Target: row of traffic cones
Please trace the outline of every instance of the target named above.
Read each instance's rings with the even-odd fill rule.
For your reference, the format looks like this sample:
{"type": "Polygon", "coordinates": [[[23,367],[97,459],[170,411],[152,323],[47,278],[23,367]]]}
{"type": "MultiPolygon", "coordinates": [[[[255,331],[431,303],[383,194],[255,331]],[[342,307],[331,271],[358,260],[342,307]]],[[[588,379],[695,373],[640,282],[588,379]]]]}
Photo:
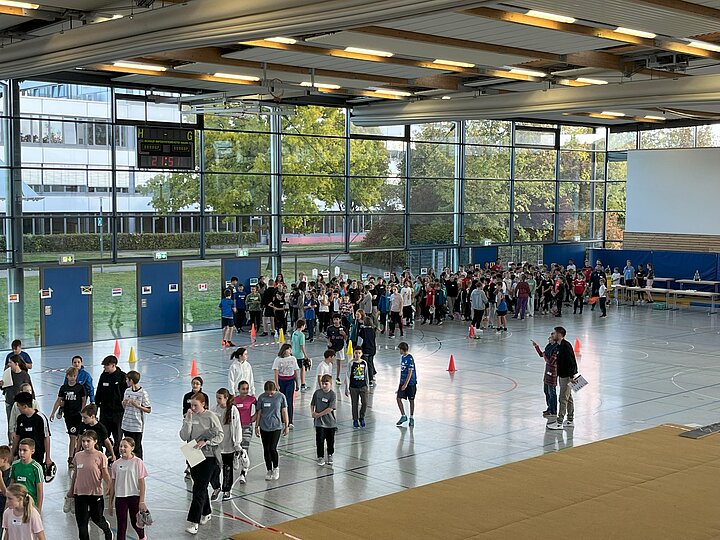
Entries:
{"type": "MultiPolygon", "coordinates": [[[[114,347],[113,354],[117,359],[120,359],[121,352],[118,338],[116,339],[114,347]]],[[[128,361],[131,364],[136,363],[137,361],[136,355],[133,347],[131,345],[128,361]]]]}

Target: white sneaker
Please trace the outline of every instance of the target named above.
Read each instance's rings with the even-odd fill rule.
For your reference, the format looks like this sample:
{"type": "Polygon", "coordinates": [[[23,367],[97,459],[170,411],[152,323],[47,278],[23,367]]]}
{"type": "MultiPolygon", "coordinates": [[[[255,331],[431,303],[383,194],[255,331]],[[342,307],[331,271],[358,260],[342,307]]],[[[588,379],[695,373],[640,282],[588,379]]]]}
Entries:
{"type": "Polygon", "coordinates": [[[548,423],[546,427],[548,428],[546,429],[557,430],[561,430],[564,428],[563,427],[562,423],[554,422],[552,423],[548,423]]]}
{"type": "Polygon", "coordinates": [[[564,423],[564,427],[574,427],[574,422],[571,420],[566,420],[564,423]]]}
{"type": "Polygon", "coordinates": [[[186,528],[186,532],[193,535],[197,535],[198,534],[199,526],[197,523],[193,523],[188,527],[186,528]]]}
{"type": "Polygon", "coordinates": [[[239,479],[239,483],[244,484],[246,483],[246,473],[247,472],[243,471],[240,474],[239,479]]]}
{"type": "Polygon", "coordinates": [[[268,481],[274,480],[273,479],[273,472],[272,470],[268,470],[265,476],[265,480],[268,481]]]}
{"type": "Polygon", "coordinates": [[[279,478],[279,467],[277,467],[273,469],[272,474],[272,479],[274,480],[278,480],[279,478]]]}
{"type": "Polygon", "coordinates": [[[327,461],[325,462],[329,465],[333,465],[333,456],[334,455],[330,454],[327,457],[327,461]]]}
{"type": "Polygon", "coordinates": [[[326,462],[325,461],[324,457],[321,457],[317,459],[317,465],[320,466],[324,466],[326,462]]]}
{"type": "Polygon", "coordinates": [[[207,514],[209,515],[203,516],[201,517],[200,524],[204,524],[203,525],[207,523],[211,520],[212,514],[207,514]]]}

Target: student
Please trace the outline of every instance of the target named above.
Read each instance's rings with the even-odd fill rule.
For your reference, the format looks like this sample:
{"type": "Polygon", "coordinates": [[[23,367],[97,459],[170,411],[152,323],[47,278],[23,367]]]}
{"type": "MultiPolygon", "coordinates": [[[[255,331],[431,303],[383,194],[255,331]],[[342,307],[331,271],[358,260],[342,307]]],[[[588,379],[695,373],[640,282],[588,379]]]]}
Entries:
{"type": "Polygon", "coordinates": [[[601,277],[600,282],[600,286],[598,291],[599,299],[599,303],[602,314],[600,317],[603,318],[607,316],[606,306],[607,298],[607,288],[605,284],[605,279],[601,277]]]}
{"type": "Polygon", "coordinates": [[[5,396],[6,406],[6,413],[8,420],[13,406],[16,395],[20,393],[20,389],[23,384],[30,384],[31,380],[27,370],[25,362],[21,356],[12,354],[7,361],[7,365],[10,370],[13,383],[12,386],[4,387],[0,377],[0,385],[5,396]]]}
{"type": "Polygon", "coordinates": [[[208,496],[208,485],[214,470],[219,464],[219,445],[224,437],[224,432],[216,414],[208,410],[204,394],[198,393],[191,398],[191,406],[185,416],[179,437],[185,442],[195,441],[195,449],[200,449],[204,456],[204,460],[190,469],[193,482],[192,493],[192,500],[187,517],[190,525],[185,531],[193,535],[198,534],[200,524],[205,524],[211,520],[211,509],[208,496]]]}
{"type": "Polygon", "coordinates": [[[613,298],[617,307],[618,304],[618,287],[621,283],[622,278],[622,274],[620,272],[618,267],[615,267],[611,276],[611,287],[613,290],[613,298]]]}
{"type": "Polygon", "coordinates": [[[316,323],[316,314],[318,307],[318,303],[314,296],[314,292],[310,291],[305,295],[302,317],[300,317],[305,319],[308,333],[308,343],[312,343],[314,339],[316,323]]]}
{"type": "Polygon", "coordinates": [[[399,328],[400,336],[404,336],[404,331],[402,315],[403,305],[403,299],[396,286],[391,287],[391,294],[389,300],[390,307],[389,338],[394,339],[396,326],[399,328]]]}
{"type": "MultiPolygon", "coordinates": [[[[91,374],[84,368],[82,356],[74,355],[71,361],[71,366],[78,369],[77,379],[77,383],[82,385],[85,389],[88,400],[89,403],[93,403],[95,399],[95,392],[93,380],[91,374]]],[[[67,384],[67,378],[66,376],[64,383],[67,384]]]]}
{"type": "Polygon", "coordinates": [[[66,378],[67,382],[61,386],[56,400],[49,418],[51,422],[57,413],[58,421],[64,414],[67,431],[69,437],[68,464],[72,465],[75,452],[77,445],[77,439],[82,423],[81,411],[86,406],[87,396],[84,386],[78,383],[78,369],[74,367],[66,369],[66,378]],[[62,410],[57,409],[62,406],[62,410]]]}
{"type": "Polygon", "coordinates": [[[258,290],[257,285],[250,285],[250,292],[245,299],[246,305],[249,315],[249,323],[252,329],[254,327],[256,334],[261,331],[262,317],[262,297],[258,290]]]}
{"type": "MultiPolygon", "coordinates": [[[[12,407],[8,424],[8,428],[10,432],[8,441],[12,443],[19,415],[21,414],[18,405],[15,401],[12,407]]],[[[20,388],[20,391],[29,393],[33,396],[32,405],[31,405],[33,409],[39,409],[39,405],[34,396],[34,391],[30,383],[23,383],[20,388]]]]}
{"type": "Polygon", "coordinates": [[[279,338],[279,332],[282,328],[284,334],[287,329],[287,317],[288,305],[283,292],[279,287],[276,292],[275,297],[270,304],[272,308],[275,328],[275,336],[279,338]]]}
{"type": "Polygon", "coordinates": [[[16,355],[21,357],[27,369],[31,369],[33,364],[30,355],[26,352],[22,350],[22,343],[20,339],[15,339],[11,344],[12,351],[6,355],[5,369],[9,368],[9,361],[12,356],[16,355]]]}
{"type": "Polygon", "coordinates": [[[274,310],[272,304],[278,290],[275,285],[273,280],[269,280],[267,286],[264,291],[261,292],[262,296],[262,305],[264,309],[263,324],[263,330],[262,337],[268,336],[268,324],[271,332],[275,333],[274,318],[274,310]]]}
{"type": "MultiPolygon", "coordinates": [[[[235,308],[236,308],[234,320],[235,320],[235,327],[239,333],[243,332],[243,327],[246,321],[247,308],[246,301],[248,294],[244,289],[244,284],[238,283],[234,294],[235,300],[235,308]]],[[[235,278],[236,282],[237,278],[235,278]]]]}
{"type": "Polygon", "coordinates": [[[298,390],[298,362],[295,356],[291,355],[292,346],[289,344],[283,344],[280,349],[277,356],[272,365],[275,385],[286,398],[287,405],[287,415],[290,429],[293,429],[293,402],[294,392],[298,390]]]}
{"type": "MultiPolygon", "coordinates": [[[[233,468],[235,454],[243,452],[242,445],[242,431],[240,418],[238,410],[233,405],[231,393],[225,388],[220,388],[216,393],[216,404],[213,410],[220,420],[224,434],[224,438],[219,446],[222,463],[222,497],[223,501],[230,499],[233,482],[233,468]]],[[[220,467],[215,467],[210,482],[213,489],[210,501],[218,501],[220,494],[220,467]]]]}
{"type": "Polygon", "coordinates": [[[332,376],[329,374],[325,374],[321,377],[320,386],[313,394],[310,405],[311,411],[311,415],[314,420],[314,424],[316,435],[317,465],[322,466],[326,464],[333,466],[333,461],[335,434],[337,427],[337,422],[335,414],[336,402],[336,397],[335,393],[332,389],[332,376]],[[325,454],[325,445],[327,445],[327,458],[325,454]]]}
{"type": "Polygon", "coordinates": [[[377,351],[375,328],[371,317],[366,316],[360,329],[358,334],[358,338],[360,342],[360,347],[362,351],[364,360],[368,363],[369,386],[372,387],[375,385],[375,376],[377,372],[374,365],[374,358],[377,351]]]}
{"type": "Polygon", "coordinates": [[[129,371],[126,376],[128,387],[125,391],[124,398],[122,403],[125,409],[121,425],[123,431],[124,437],[131,437],[135,442],[135,453],[141,460],[143,456],[142,439],[144,428],[144,415],[151,413],[151,407],[149,397],[147,391],[138,385],[141,377],[140,373],[136,371],[129,371]]]}
{"type": "Polygon", "coordinates": [[[183,400],[183,418],[187,412],[190,408],[190,402],[193,396],[198,393],[202,394],[206,399],[206,403],[210,402],[209,401],[208,395],[204,393],[202,389],[204,382],[202,378],[196,375],[191,381],[191,390],[184,395],[183,400]]]}
{"type": "Polygon", "coordinates": [[[48,420],[45,416],[36,409],[32,408],[33,398],[31,394],[22,392],[17,395],[15,399],[21,414],[18,417],[13,444],[13,454],[18,456],[19,445],[20,441],[26,438],[34,440],[35,444],[32,458],[42,465],[44,464],[49,465],[52,463],[50,456],[50,430],[48,420]]]}
{"type": "Polygon", "coordinates": [[[248,360],[248,352],[246,348],[241,347],[231,354],[231,360],[235,360],[230,367],[228,375],[228,382],[229,388],[236,391],[241,381],[247,381],[249,388],[249,394],[255,396],[255,387],[253,371],[252,367],[248,360]]]}
{"type": "Polygon", "coordinates": [[[144,528],[138,526],[136,517],[140,511],[148,511],[145,502],[146,485],[145,479],[149,474],[142,460],[133,453],[135,444],[132,438],[126,437],[120,441],[120,458],[112,464],[111,474],[112,480],[109,498],[110,512],[112,516],[113,500],[117,519],[117,540],[126,540],[128,512],[130,516],[130,522],[140,540],[146,539],[144,528]]]}
{"type": "Polygon", "coordinates": [[[583,272],[578,272],[575,277],[572,283],[572,288],[574,296],[573,314],[577,314],[578,307],[581,315],[583,313],[584,301],[584,296],[586,292],[587,286],[584,276],[583,272]]]}
{"type": "Polygon", "coordinates": [[[572,383],[575,379],[578,372],[577,363],[572,345],[565,339],[566,333],[565,327],[557,326],[551,335],[554,342],[558,344],[557,355],[557,372],[559,384],[559,400],[558,415],[556,421],[549,423],[546,427],[552,430],[560,430],[574,427],[574,401],[572,395],[572,383]],[[563,425],[563,422],[567,413],[567,419],[563,425]]]}
{"type": "Polygon", "coordinates": [[[330,322],[330,298],[327,293],[327,290],[325,286],[321,286],[317,300],[318,304],[317,312],[319,325],[318,332],[321,333],[326,331],[330,322]]]}
{"type": "MultiPolygon", "coordinates": [[[[652,288],[654,281],[655,277],[654,268],[652,263],[647,263],[646,267],[647,267],[646,273],[645,284],[646,288],[652,288]]],[[[655,303],[651,292],[645,290],[646,299],[648,303],[655,303]]],[[[602,298],[602,296],[599,297],[602,298]]]]}
{"type": "Polygon", "coordinates": [[[90,519],[103,531],[105,540],[113,540],[113,535],[108,522],[104,516],[104,494],[109,494],[111,490],[111,480],[108,471],[108,464],[107,457],[101,452],[96,449],[97,435],[93,430],[86,430],[81,439],[83,451],[77,453],[74,458],[74,471],[67,497],[75,499],[75,514],[80,540],[89,540],[88,524],[90,519]],[[106,493],[103,490],[103,481],[106,487],[106,493]]]}
{"type": "Polygon", "coordinates": [[[501,333],[503,331],[507,332],[507,315],[508,309],[506,301],[505,295],[502,290],[502,286],[498,286],[496,293],[496,303],[497,305],[496,312],[498,320],[497,323],[497,333],[501,333]]]}
{"type": "Polygon", "coordinates": [[[277,448],[281,434],[287,436],[289,431],[288,408],[287,400],[283,394],[277,391],[277,385],[272,381],[266,381],[264,385],[264,393],[259,396],[257,402],[256,424],[255,431],[257,437],[261,437],[263,446],[264,456],[267,471],[265,481],[279,480],[279,459],[277,448]]]}
{"type": "Polygon", "coordinates": [[[18,459],[14,461],[11,467],[10,480],[12,484],[20,484],[24,486],[32,498],[40,513],[42,511],[44,492],[44,474],[43,467],[32,457],[35,450],[35,441],[30,438],[24,438],[19,442],[18,449],[18,459]]]}
{"type": "Polygon", "coordinates": [[[401,361],[400,382],[397,393],[397,403],[401,413],[401,417],[395,425],[400,426],[409,420],[406,415],[402,400],[409,399],[409,413],[410,411],[409,423],[410,427],[414,426],[414,414],[416,390],[416,370],[413,356],[409,352],[409,346],[406,342],[402,342],[398,345],[398,349],[401,353],[401,361]]]}
{"type": "Polygon", "coordinates": [[[99,379],[95,397],[95,402],[100,410],[99,420],[107,429],[110,436],[113,440],[114,454],[118,455],[122,420],[124,415],[124,410],[122,402],[127,385],[125,373],[117,367],[118,360],[114,355],[108,355],[102,360],[103,372],[99,379]]]}
{"type": "MultiPolygon", "coordinates": [[[[477,330],[481,330],[483,325],[485,311],[488,306],[488,302],[487,297],[480,283],[476,282],[474,288],[470,294],[470,301],[472,312],[472,326],[477,330]]],[[[476,333],[475,337],[479,339],[481,336],[476,333]]]]}
{"type": "Polygon", "coordinates": [[[13,484],[8,488],[6,493],[7,499],[7,507],[3,515],[3,522],[4,538],[7,540],[46,540],[43,526],[39,511],[35,508],[32,498],[25,487],[19,484],[13,484]]]}
{"type": "Polygon", "coordinates": [[[234,300],[232,298],[232,291],[229,289],[225,289],[223,297],[218,305],[221,312],[221,322],[222,334],[221,347],[234,346],[231,340],[235,323],[235,314],[237,311],[234,300]]]}
{"type": "Polygon", "coordinates": [[[551,335],[548,339],[548,342],[543,352],[537,343],[533,339],[531,342],[539,356],[543,357],[545,362],[545,369],[543,381],[543,389],[546,400],[546,410],[542,412],[544,417],[556,417],[557,415],[557,354],[557,345],[551,335]]]}
{"type": "MultiPolygon", "coordinates": [[[[106,450],[109,457],[114,462],[116,458],[113,447],[108,435],[108,432],[104,425],[97,420],[97,406],[94,404],[89,404],[84,407],[81,412],[81,417],[82,423],[78,435],[80,438],[84,432],[88,430],[92,430],[96,432],[98,443],[95,447],[99,450],[106,450]]],[[[81,451],[79,438],[76,451],[81,451]]]]}
{"type": "Polygon", "coordinates": [[[341,372],[341,366],[342,362],[345,358],[345,345],[347,337],[347,333],[340,323],[341,320],[340,315],[335,314],[332,319],[333,325],[327,328],[327,337],[328,347],[336,352],[335,356],[337,361],[336,366],[336,384],[339,385],[341,384],[340,376],[341,372]]]}
{"type": "Polygon", "coordinates": [[[292,354],[296,357],[301,384],[300,388],[301,392],[307,391],[306,380],[306,370],[310,370],[312,366],[312,362],[307,353],[305,346],[305,339],[304,330],[306,326],[306,322],[303,318],[296,321],[296,328],[292,335],[291,343],[292,345],[292,354]]]}
{"type": "Polygon", "coordinates": [[[3,444],[0,448],[0,477],[2,481],[2,486],[0,486],[0,513],[4,512],[6,506],[5,487],[10,484],[11,474],[11,470],[12,452],[9,446],[3,444]]]}
{"type": "Polygon", "coordinates": [[[365,427],[365,415],[367,407],[367,396],[370,379],[367,363],[362,358],[362,350],[358,348],[353,351],[353,358],[351,362],[348,362],[347,371],[345,375],[344,384],[345,393],[346,397],[351,397],[351,401],[353,424],[353,428],[365,427]],[[359,400],[363,403],[358,410],[359,400]]]}
{"type": "Polygon", "coordinates": [[[242,485],[246,483],[246,476],[250,467],[249,452],[249,447],[253,432],[253,423],[257,412],[253,413],[253,406],[256,406],[257,400],[255,396],[249,394],[250,387],[248,381],[242,380],[238,385],[238,393],[234,398],[234,405],[238,411],[241,425],[242,437],[241,445],[243,452],[241,456],[241,463],[239,481],[242,485]]]}
{"type": "Polygon", "coordinates": [[[316,372],[316,381],[317,383],[316,388],[321,388],[321,379],[323,375],[327,374],[332,376],[335,359],[336,352],[332,349],[327,349],[323,354],[323,362],[319,362],[316,372]]]}

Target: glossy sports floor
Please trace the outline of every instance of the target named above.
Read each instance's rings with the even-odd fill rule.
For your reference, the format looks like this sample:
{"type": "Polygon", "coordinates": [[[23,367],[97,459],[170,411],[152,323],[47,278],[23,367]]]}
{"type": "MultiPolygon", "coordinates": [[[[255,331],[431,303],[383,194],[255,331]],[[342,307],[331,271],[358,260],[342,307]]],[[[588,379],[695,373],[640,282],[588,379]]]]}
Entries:
{"type": "MultiPolygon", "coordinates": [[[[246,485],[235,484],[232,501],[213,503],[213,520],[200,528],[199,538],[218,539],[262,525],[269,525],[478,470],[485,469],[665,423],[706,424],[720,420],[720,337],[716,314],[709,317],[706,310],[660,311],[642,306],[613,308],[605,320],[587,309],[581,317],[566,309],[563,318],[540,316],[523,321],[510,320],[507,334],[490,333],[479,340],[468,340],[466,323],[447,322],[441,326],[418,326],[405,332],[418,370],[418,392],[415,428],[399,428],[394,425],[399,416],[394,395],[399,377],[399,354],[394,348],[400,340],[379,336],[376,360],[378,385],[372,390],[366,429],[352,429],[348,399],[339,394],[337,439],[334,468],[315,464],[314,433],[309,412],[310,392],[296,396],[295,430],[280,442],[280,481],[265,482],[260,439],[253,440],[250,450],[252,468],[246,485]],[[531,338],[541,343],[557,323],[566,326],[571,343],[577,336],[583,348],[579,368],[590,384],[576,395],[576,428],[559,431],[545,430],[542,384],[543,364],[529,343],[531,338]],[[451,353],[459,370],[452,376],[446,371],[451,353]]],[[[127,372],[129,347],[135,345],[139,360],[134,368],[141,372],[152,403],[144,438],[145,460],[150,473],[147,501],[156,523],[147,530],[149,538],[184,538],[190,486],[183,476],[184,463],[179,451],[182,395],[189,390],[191,359],[196,359],[208,394],[225,385],[230,352],[219,349],[220,330],[122,341],[121,368],[127,372]]],[[[97,381],[102,358],[113,350],[112,341],[84,345],[29,350],[35,363],[31,373],[43,412],[49,412],[62,379],[61,369],[69,365],[72,354],[82,354],[97,381]]],[[[65,465],[67,442],[62,421],[53,423],[52,455],[59,468],[58,476],[46,489],[48,493],[43,518],[52,540],[78,538],[73,515],[62,513],[62,500],[69,483],[65,465]]],[[[271,374],[270,366],[278,347],[260,339],[250,354],[258,391],[271,374]]],[[[308,345],[315,363],[326,347],[322,339],[308,345]]],[[[100,538],[98,529],[91,524],[91,539],[100,538]]],[[[248,344],[246,333],[235,344],[248,344]]]]}

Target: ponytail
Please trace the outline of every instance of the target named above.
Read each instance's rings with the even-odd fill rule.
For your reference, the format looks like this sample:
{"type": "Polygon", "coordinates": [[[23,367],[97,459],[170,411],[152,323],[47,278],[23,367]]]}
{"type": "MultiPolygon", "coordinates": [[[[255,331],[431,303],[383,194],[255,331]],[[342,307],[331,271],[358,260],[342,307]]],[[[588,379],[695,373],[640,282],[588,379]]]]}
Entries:
{"type": "Polygon", "coordinates": [[[224,417],[223,424],[230,424],[232,415],[232,410],[234,407],[231,401],[232,400],[232,396],[229,391],[229,390],[223,387],[218,390],[216,394],[224,396],[226,400],[226,404],[224,417]]]}
{"type": "Polygon", "coordinates": [[[22,484],[11,484],[7,489],[7,491],[21,502],[23,511],[22,518],[22,523],[28,523],[32,515],[34,507],[33,499],[29,494],[27,488],[22,484]]]}

